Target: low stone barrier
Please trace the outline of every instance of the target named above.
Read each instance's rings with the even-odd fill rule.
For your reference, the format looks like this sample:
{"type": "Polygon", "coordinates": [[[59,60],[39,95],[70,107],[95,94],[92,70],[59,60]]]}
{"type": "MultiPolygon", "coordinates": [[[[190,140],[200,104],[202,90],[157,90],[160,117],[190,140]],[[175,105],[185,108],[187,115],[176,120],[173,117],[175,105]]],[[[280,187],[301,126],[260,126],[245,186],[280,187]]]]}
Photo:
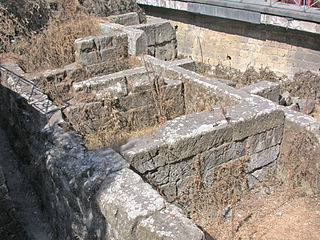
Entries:
{"type": "Polygon", "coordinates": [[[53,105],[47,97],[29,81],[21,78],[6,68],[1,67],[1,112],[1,122],[8,130],[13,144],[18,143],[17,152],[21,158],[20,167],[34,185],[43,202],[45,210],[50,217],[51,224],[55,230],[55,239],[142,239],[183,239],[187,236],[191,239],[204,239],[204,235],[191,220],[181,213],[179,209],[171,204],[166,203],[164,199],[135,173],[130,169],[128,163],[117,153],[108,147],[95,151],[86,151],[77,133],[64,130],[65,124],[60,109],[53,105]],[[171,222],[170,227],[163,230],[164,220],[171,222]],[[127,221],[127,225],[122,224],[127,221]]]}

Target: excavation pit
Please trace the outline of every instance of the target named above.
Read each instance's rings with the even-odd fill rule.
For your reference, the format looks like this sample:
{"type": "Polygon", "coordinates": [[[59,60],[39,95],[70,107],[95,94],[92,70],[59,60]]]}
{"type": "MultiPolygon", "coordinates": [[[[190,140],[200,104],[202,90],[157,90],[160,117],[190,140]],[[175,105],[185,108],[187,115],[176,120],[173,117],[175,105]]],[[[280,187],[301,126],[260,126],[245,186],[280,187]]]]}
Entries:
{"type": "MultiPolygon", "coordinates": [[[[320,123],[314,119],[281,106],[272,101],[279,95],[277,86],[265,82],[237,90],[215,79],[196,74],[194,62],[190,60],[163,61],[149,55],[137,58],[140,65],[133,69],[70,81],[69,91],[73,99],[67,99],[58,107],[32,83],[19,76],[28,77],[14,64],[1,66],[1,113],[1,123],[6,126],[18,153],[21,158],[20,167],[34,185],[43,202],[43,207],[50,217],[56,239],[205,239],[205,235],[190,217],[194,217],[205,210],[209,210],[208,219],[215,219],[223,209],[227,217],[230,205],[243,189],[254,186],[270,172],[279,167],[282,159],[298,144],[290,139],[292,132],[300,130],[309,134],[314,142],[314,149],[318,148],[320,123]],[[119,153],[109,148],[121,134],[121,130],[129,131],[143,130],[153,128],[149,136],[129,135],[113,146],[119,153]],[[88,148],[82,143],[88,136],[98,140],[88,148]],[[211,204],[213,209],[204,209],[211,204]]],[[[153,43],[151,39],[145,50],[152,52],[153,43]]],[[[95,52],[81,47],[84,55],[95,52]]],[[[293,157],[302,155],[298,150],[293,157]]],[[[146,33],[149,27],[141,26],[146,33]]],[[[162,22],[156,26],[168,26],[162,22]]]]}

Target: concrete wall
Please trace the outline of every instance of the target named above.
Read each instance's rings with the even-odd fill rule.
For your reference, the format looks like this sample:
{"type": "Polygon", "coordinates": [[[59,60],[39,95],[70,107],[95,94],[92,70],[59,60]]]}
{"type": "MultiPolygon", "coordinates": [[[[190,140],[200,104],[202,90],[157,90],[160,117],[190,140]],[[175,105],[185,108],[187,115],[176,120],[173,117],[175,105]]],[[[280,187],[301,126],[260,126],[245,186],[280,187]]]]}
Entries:
{"type": "Polygon", "coordinates": [[[318,72],[320,67],[320,39],[318,34],[315,34],[267,25],[260,25],[201,15],[166,9],[145,7],[147,14],[169,20],[176,30],[178,45],[178,55],[191,58],[197,61],[206,63],[214,66],[220,63],[226,66],[244,71],[247,67],[252,66],[258,69],[261,67],[268,67],[273,71],[281,75],[283,74],[292,77],[296,72],[309,70],[314,72],[318,72]]]}

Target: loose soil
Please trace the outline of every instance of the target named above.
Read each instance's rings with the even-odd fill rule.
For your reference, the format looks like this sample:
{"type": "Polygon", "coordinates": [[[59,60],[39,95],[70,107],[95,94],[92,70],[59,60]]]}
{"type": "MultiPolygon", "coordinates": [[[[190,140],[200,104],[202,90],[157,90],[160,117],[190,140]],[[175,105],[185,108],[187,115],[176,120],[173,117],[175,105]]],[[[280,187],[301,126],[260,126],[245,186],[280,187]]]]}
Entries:
{"type": "MultiPolygon", "coordinates": [[[[315,240],[320,239],[320,196],[307,196],[297,190],[293,190],[286,186],[275,183],[271,184],[262,183],[250,190],[235,206],[227,216],[213,222],[204,229],[216,240],[233,239],[239,240],[248,239],[289,240],[315,240]]],[[[201,219],[197,221],[201,226],[201,219]]]]}

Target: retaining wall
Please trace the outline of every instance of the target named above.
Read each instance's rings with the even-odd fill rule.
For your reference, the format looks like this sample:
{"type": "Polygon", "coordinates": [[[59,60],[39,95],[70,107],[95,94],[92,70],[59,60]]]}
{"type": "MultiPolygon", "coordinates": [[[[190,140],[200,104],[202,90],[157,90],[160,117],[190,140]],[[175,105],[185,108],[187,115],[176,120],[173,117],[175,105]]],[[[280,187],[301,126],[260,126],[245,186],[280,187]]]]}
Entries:
{"type": "MultiPolygon", "coordinates": [[[[211,102],[209,110],[189,114],[176,118],[165,123],[151,136],[134,138],[121,147],[121,153],[130,164],[141,173],[155,186],[160,189],[169,201],[174,201],[180,198],[182,193],[192,181],[198,173],[194,167],[194,163],[200,159],[200,169],[201,181],[205,182],[208,186],[212,185],[212,171],[216,167],[232,161],[236,161],[246,155],[248,159],[246,170],[249,186],[262,179],[266,171],[275,164],[279,154],[284,124],[284,113],[278,108],[277,104],[258,96],[250,95],[243,91],[237,90],[212,79],[207,78],[185,69],[175,66],[162,68],[163,76],[174,75],[185,85],[189,82],[205,87],[208,92],[219,93],[220,100],[215,104],[211,102]],[[213,107],[225,103],[230,103],[218,108],[213,107]]],[[[197,88],[193,89],[189,104],[200,102],[195,96],[202,92],[197,88]]]]}
{"type": "Polygon", "coordinates": [[[260,25],[238,21],[178,11],[153,7],[145,7],[147,14],[169,20],[176,30],[178,45],[178,55],[191,58],[196,61],[205,63],[214,66],[220,64],[244,71],[250,66],[258,69],[262,67],[267,67],[271,70],[280,75],[286,75],[291,79],[296,72],[307,71],[319,72],[320,52],[319,34],[310,33],[281,27],[266,25],[260,25]]]}
{"type": "MultiPolygon", "coordinates": [[[[31,82],[24,80],[2,68],[1,69],[1,122],[11,135],[11,141],[21,158],[20,167],[35,187],[44,204],[44,208],[49,216],[55,233],[54,239],[142,239],[184,239],[187,235],[188,239],[204,239],[204,235],[196,226],[193,221],[189,219],[175,206],[167,203],[151,186],[143,182],[140,176],[130,170],[128,163],[117,153],[107,147],[96,151],[86,151],[77,133],[63,129],[68,126],[63,120],[61,111],[37,88],[31,82]],[[169,228],[164,228],[168,222],[172,223],[169,228]]],[[[15,72],[22,72],[16,66],[5,65],[15,72]]]]}

